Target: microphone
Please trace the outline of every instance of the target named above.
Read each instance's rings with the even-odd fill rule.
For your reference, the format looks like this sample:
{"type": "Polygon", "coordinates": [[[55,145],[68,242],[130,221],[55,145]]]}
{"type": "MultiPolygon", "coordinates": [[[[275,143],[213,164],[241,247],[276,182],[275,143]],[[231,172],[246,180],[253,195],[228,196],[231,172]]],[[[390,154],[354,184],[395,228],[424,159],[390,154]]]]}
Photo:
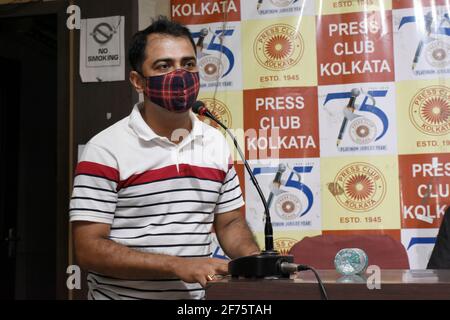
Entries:
{"type": "Polygon", "coordinates": [[[257,7],[257,11],[259,11],[259,10],[262,5],[263,0],[258,0],[257,7]]]}
{"type": "Polygon", "coordinates": [[[412,70],[414,71],[419,61],[420,56],[421,56],[424,45],[427,38],[429,38],[432,31],[431,27],[433,22],[433,17],[431,13],[432,12],[430,12],[425,15],[425,28],[426,34],[425,39],[422,37],[416,49],[416,51],[414,57],[412,66],[412,70]]]}
{"type": "MultiPolygon", "coordinates": [[[[355,88],[351,90],[351,96],[348,104],[346,108],[354,112],[355,106],[356,97],[359,96],[360,92],[358,89],[355,88]]],[[[342,122],[340,130],[338,136],[337,141],[337,145],[338,147],[343,138],[343,135],[345,131],[348,121],[348,120],[347,116],[345,116],[342,122]]]]}
{"type": "Polygon", "coordinates": [[[265,198],[257,180],[256,179],[248,163],[245,158],[244,154],[238,143],[236,138],[224,124],[219,120],[206,108],[205,104],[201,101],[196,101],[192,107],[192,111],[195,113],[209,118],[215,122],[226,131],[227,134],[231,137],[236,148],[244,164],[253,184],[254,184],[256,189],[263,204],[265,213],[266,220],[265,227],[265,246],[266,252],[273,252],[273,230],[271,222],[270,212],[265,198]]]}
{"type": "MultiPolygon", "coordinates": [[[[281,263],[286,262],[293,263],[294,259],[292,255],[281,256],[274,248],[273,235],[273,229],[268,205],[259,184],[250,167],[238,143],[236,138],[227,127],[210,112],[202,101],[196,101],[192,107],[192,111],[197,114],[210,118],[226,131],[227,134],[231,137],[249,175],[252,182],[256,189],[264,207],[265,217],[265,226],[264,230],[265,240],[265,249],[259,254],[237,258],[229,262],[229,271],[232,277],[237,277],[241,276],[246,277],[255,278],[274,276],[289,277],[289,273],[286,273],[281,267],[281,263]]],[[[282,171],[279,169],[275,178],[281,180],[282,171]]]]}
{"type": "Polygon", "coordinates": [[[217,122],[221,122],[214,118],[214,117],[206,107],[204,103],[201,101],[197,101],[193,104],[192,109],[193,112],[202,116],[207,116],[207,117],[217,121],[217,122]]]}
{"type": "Polygon", "coordinates": [[[280,163],[272,184],[273,188],[270,193],[267,201],[269,209],[270,209],[273,198],[275,194],[274,189],[277,188],[278,190],[281,184],[281,177],[285,170],[286,170],[286,166],[284,164],[280,163]]]}
{"type": "Polygon", "coordinates": [[[196,44],[196,46],[198,53],[201,53],[203,49],[204,43],[203,45],[205,37],[207,36],[209,32],[207,28],[202,28],[200,31],[200,35],[198,40],[196,44]]]}

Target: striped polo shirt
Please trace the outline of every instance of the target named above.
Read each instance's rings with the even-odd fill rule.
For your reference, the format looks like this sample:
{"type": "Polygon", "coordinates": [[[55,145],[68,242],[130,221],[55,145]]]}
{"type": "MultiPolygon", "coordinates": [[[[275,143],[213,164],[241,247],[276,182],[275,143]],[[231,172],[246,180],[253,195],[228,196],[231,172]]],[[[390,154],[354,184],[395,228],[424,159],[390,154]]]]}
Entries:
{"type": "MultiPolygon", "coordinates": [[[[130,115],[95,136],[87,143],[76,169],[72,198],[70,204],[70,221],[87,221],[110,224],[111,228],[109,238],[113,241],[139,251],[189,258],[211,256],[211,232],[214,216],[239,208],[244,204],[238,178],[231,160],[229,147],[222,133],[202,122],[191,111],[192,131],[177,145],[168,139],[155,134],[142,118],[140,111],[142,104],[137,103],[130,115]]],[[[88,272],[89,299],[203,299],[205,293],[199,284],[186,283],[178,279],[142,279],[138,281],[113,278],[93,272],[88,272]]]]}

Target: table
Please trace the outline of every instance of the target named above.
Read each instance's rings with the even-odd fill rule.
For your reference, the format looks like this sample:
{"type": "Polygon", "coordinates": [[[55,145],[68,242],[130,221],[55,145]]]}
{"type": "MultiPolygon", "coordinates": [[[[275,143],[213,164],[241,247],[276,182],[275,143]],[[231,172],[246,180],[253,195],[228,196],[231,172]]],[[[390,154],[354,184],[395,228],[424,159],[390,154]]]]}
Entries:
{"type": "MultiPolygon", "coordinates": [[[[330,300],[349,299],[381,299],[385,300],[406,299],[450,299],[450,270],[381,270],[378,274],[380,289],[368,289],[367,280],[374,286],[374,273],[368,273],[361,276],[344,277],[333,270],[318,270],[330,300]]],[[[321,299],[318,283],[311,270],[293,274],[290,279],[235,279],[228,276],[208,283],[206,290],[206,300],[306,300],[321,299]]]]}

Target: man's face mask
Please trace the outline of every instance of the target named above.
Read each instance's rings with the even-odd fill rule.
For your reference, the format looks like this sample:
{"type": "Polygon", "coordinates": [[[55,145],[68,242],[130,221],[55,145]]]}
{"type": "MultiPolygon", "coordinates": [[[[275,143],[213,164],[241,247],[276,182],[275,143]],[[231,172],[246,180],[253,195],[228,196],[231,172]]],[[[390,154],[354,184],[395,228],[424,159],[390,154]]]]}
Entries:
{"type": "Polygon", "coordinates": [[[145,95],[155,104],[170,111],[179,113],[184,112],[190,109],[196,100],[199,92],[199,72],[190,72],[183,69],[178,69],[166,74],[156,76],[146,77],[146,82],[145,95]]]}

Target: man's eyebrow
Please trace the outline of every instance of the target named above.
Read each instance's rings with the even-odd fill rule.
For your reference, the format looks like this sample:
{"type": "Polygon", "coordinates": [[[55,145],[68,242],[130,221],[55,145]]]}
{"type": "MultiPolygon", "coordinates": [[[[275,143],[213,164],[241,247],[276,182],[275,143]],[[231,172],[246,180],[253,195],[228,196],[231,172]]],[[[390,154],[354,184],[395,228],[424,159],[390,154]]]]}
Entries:
{"type": "Polygon", "coordinates": [[[184,57],[181,59],[182,61],[191,60],[196,60],[196,57],[194,56],[187,56],[189,57],[184,57]]]}
{"type": "Polygon", "coordinates": [[[152,66],[155,66],[157,63],[162,62],[171,62],[174,60],[170,58],[161,58],[156,60],[152,63],[152,66]]]}
{"type": "MultiPolygon", "coordinates": [[[[170,58],[161,58],[156,60],[155,60],[152,65],[153,66],[155,66],[157,63],[162,62],[170,63],[174,61],[174,59],[170,58]]],[[[185,61],[196,60],[196,57],[194,56],[186,56],[188,57],[183,57],[182,56],[181,61],[185,61]]]]}

